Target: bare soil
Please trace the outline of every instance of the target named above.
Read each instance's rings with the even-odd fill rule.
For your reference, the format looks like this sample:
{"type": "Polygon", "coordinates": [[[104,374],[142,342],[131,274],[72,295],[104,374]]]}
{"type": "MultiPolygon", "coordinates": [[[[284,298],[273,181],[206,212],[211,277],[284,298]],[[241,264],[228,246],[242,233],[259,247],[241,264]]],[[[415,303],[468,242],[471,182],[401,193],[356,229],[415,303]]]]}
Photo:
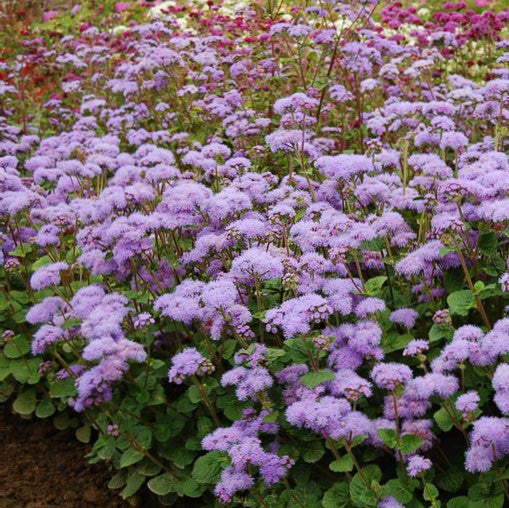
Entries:
{"type": "Polygon", "coordinates": [[[109,508],[126,508],[131,506],[119,496],[118,492],[108,489],[107,484],[113,474],[106,463],[90,465],[84,457],[90,448],[76,440],[73,431],[57,431],[50,421],[36,419],[26,420],[13,416],[7,408],[0,406],[0,508],[90,508],[94,507],[109,508]]]}

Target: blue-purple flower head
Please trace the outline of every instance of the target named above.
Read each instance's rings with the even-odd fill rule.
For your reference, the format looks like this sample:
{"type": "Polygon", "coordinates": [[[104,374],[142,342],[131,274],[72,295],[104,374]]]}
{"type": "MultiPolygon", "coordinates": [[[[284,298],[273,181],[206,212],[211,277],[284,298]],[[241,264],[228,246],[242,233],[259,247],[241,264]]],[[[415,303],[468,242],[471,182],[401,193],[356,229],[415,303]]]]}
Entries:
{"type": "Polygon", "coordinates": [[[215,370],[213,364],[196,350],[196,348],[191,347],[185,349],[180,353],[176,354],[172,359],[172,364],[168,374],[169,382],[180,384],[188,377],[196,375],[203,375],[212,373],[215,370]]]}
{"type": "Polygon", "coordinates": [[[404,309],[399,309],[392,312],[389,318],[391,322],[399,324],[404,326],[409,329],[413,328],[418,315],[417,311],[413,309],[407,308],[402,308],[404,309]]]}
{"type": "Polygon", "coordinates": [[[30,280],[31,287],[35,290],[41,290],[49,287],[52,285],[59,285],[61,280],[61,276],[60,272],[68,269],[68,264],[64,262],[59,262],[44,266],[35,271],[30,280]]]}
{"type": "Polygon", "coordinates": [[[371,376],[375,383],[380,388],[385,389],[390,391],[394,390],[399,386],[403,385],[411,379],[412,379],[412,371],[408,366],[400,363],[380,363],[374,367],[371,372],[371,376]]]}
{"type": "Polygon", "coordinates": [[[480,397],[476,391],[470,391],[463,394],[458,397],[455,403],[456,409],[461,412],[464,419],[469,419],[473,412],[477,410],[480,401],[480,397]]]}
{"type": "Polygon", "coordinates": [[[415,477],[423,473],[431,468],[432,464],[430,460],[426,458],[419,455],[413,455],[408,459],[407,464],[407,470],[410,477],[415,477]]]}

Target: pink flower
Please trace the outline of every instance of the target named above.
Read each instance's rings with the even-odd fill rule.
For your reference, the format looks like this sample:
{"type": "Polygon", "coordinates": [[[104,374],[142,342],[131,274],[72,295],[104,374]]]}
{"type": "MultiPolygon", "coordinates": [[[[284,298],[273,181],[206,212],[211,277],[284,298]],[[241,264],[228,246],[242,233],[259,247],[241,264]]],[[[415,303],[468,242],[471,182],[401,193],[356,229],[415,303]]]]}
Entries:
{"type": "Polygon", "coordinates": [[[59,12],[55,11],[46,11],[43,15],[43,21],[46,22],[59,16],[59,12]]]}
{"type": "Polygon", "coordinates": [[[489,1],[487,0],[476,0],[475,4],[476,4],[477,7],[484,7],[489,6],[489,1]]]}
{"type": "Polygon", "coordinates": [[[115,11],[118,13],[120,13],[124,11],[129,9],[131,7],[131,3],[129,2],[117,2],[115,5],[115,11]]]}

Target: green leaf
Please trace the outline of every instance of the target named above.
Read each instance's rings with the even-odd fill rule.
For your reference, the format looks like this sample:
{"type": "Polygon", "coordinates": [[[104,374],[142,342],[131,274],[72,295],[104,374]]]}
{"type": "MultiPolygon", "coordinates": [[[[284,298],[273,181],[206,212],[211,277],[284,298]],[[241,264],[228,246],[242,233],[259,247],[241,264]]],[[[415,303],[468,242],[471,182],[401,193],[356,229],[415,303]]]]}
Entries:
{"type": "Polygon", "coordinates": [[[385,336],[382,340],[382,346],[386,354],[396,351],[404,349],[413,338],[412,334],[406,334],[390,333],[385,336]]]}
{"type": "Polygon", "coordinates": [[[218,483],[220,475],[224,467],[228,465],[228,460],[223,452],[215,450],[208,453],[200,457],[195,461],[192,472],[192,476],[198,483],[213,484],[218,483]]]}
{"type": "Polygon", "coordinates": [[[150,490],[154,493],[158,495],[163,496],[170,493],[176,491],[176,482],[174,478],[169,473],[165,473],[150,480],[147,485],[150,490]]]}
{"type": "Polygon", "coordinates": [[[57,380],[53,382],[50,386],[49,393],[52,398],[58,398],[74,396],[76,394],[76,390],[74,385],[74,381],[71,379],[67,379],[65,380],[57,380]]]}
{"type": "Polygon", "coordinates": [[[21,357],[30,351],[30,345],[28,341],[22,336],[18,335],[6,344],[4,348],[4,353],[7,358],[11,359],[15,359],[21,357]]]}
{"type": "Polygon", "coordinates": [[[53,418],[53,423],[55,427],[59,430],[64,430],[68,428],[70,426],[71,422],[69,416],[67,412],[64,412],[57,415],[53,418]]]}
{"type": "Polygon", "coordinates": [[[80,319],[76,318],[67,318],[61,326],[62,329],[67,330],[73,328],[74,328],[80,325],[82,321],[80,319]]]}
{"type": "Polygon", "coordinates": [[[359,434],[361,435],[357,435],[353,440],[351,446],[352,448],[361,444],[369,437],[367,434],[359,434]]]}
{"type": "Polygon", "coordinates": [[[430,329],[429,334],[429,342],[431,343],[436,342],[442,339],[451,340],[453,335],[453,331],[452,327],[445,325],[438,324],[434,324],[430,329]]]}
{"type": "Polygon", "coordinates": [[[377,237],[375,238],[370,240],[366,240],[361,243],[361,249],[363,250],[376,251],[378,254],[385,246],[385,242],[383,237],[377,237]]]}
{"type": "Polygon", "coordinates": [[[397,438],[396,431],[392,429],[379,429],[377,433],[381,440],[391,449],[396,447],[397,442],[397,438]]]}
{"type": "Polygon", "coordinates": [[[463,316],[467,316],[470,310],[474,307],[476,303],[474,294],[469,290],[460,290],[452,293],[447,297],[447,301],[449,308],[451,314],[463,316]]]}
{"type": "Polygon", "coordinates": [[[479,478],[478,482],[470,487],[468,491],[468,497],[469,501],[468,508],[502,508],[504,505],[504,494],[500,482],[493,482],[493,477],[490,478],[489,475],[484,475],[479,478]]]}
{"type": "Polygon", "coordinates": [[[127,467],[140,461],[143,459],[144,455],[140,452],[131,447],[129,447],[122,455],[120,458],[120,467],[122,468],[127,467]]]}
{"type": "Polygon", "coordinates": [[[288,339],[284,341],[285,349],[287,349],[290,355],[291,360],[296,363],[306,363],[309,359],[308,352],[313,350],[314,348],[312,341],[303,339],[302,337],[298,337],[294,339],[288,339]]]}
{"type": "Polygon", "coordinates": [[[370,279],[365,282],[365,289],[367,294],[373,296],[378,295],[387,279],[387,276],[377,276],[370,279]]]}
{"type": "Polygon", "coordinates": [[[144,482],[145,477],[136,471],[132,471],[134,472],[130,473],[127,479],[127,483],[121,494],[124,499],[128,498],[132,496],[137,492],[144,482]]]}
{"type": "Polygon", "coordinates": [[[468,497],[464,496],[461,496],[450,499],[447,504],[447,508],[464,508],[468,507],[469,503],[468,497]]]}
{"type": "Polygon", "coordinates": [[[152,441],[152,434],[151,430],[147,427],[141,426],[137,426],[131,431],[132,435],[135,440],[137,445],[145,450],[149,449],[152,441]]]}
{"type": "Polygon", "coordinates": [[[313,389],[321,384],[326,381],[330,381],[335,379],[335,374],[329,371],[323,370],[315,372],[310,372],[300,377],[300,381],[309,389],[313,389]]]}
{"type": "Polygon", "coordinates": [[[26,415],[30,414],[35,410],[36,404],[36,394],[35,389],[31,388],[26,390],[25,390],[18,395],[13,404],[13,409],[18,413],[22,415],[26,415]]]}
{"type": "Polygon", "coordinates": [[[31,265],[31,270],[34,271],[44,266],[51,264],[52,262],[51,258],[46,255],[41,257],[31,265]]]}
{"type": "Polygon", "coordinates": [[[16,290],[12,290],[9,292],[9,296],[16,301],[21,304],[26,304],[30,302],[30,298],[28,294],[28,293],[21,291],[16,290]]]}
{"type": "Polygon", "coordinates": [[[454,423],[449,414],[443,407],[434,413],[434,419],[440,429],[446,432],[452,429],[454,423]]]}
{"type": "Polygon", "coordinates": [[[38,418],[46,418],[52,416],[55,412],[55,408],[50,398],[46,396],[37,404],[36,408],[35,413],[38,418]]]}
{"type": "Polygon", "coordinates": [[[454,497],[447,502],[447,508],[464,508],[468,506],[468,497],[466,496],[461,496],[457,497],[454,497]]]}
{"type": "Polygon", "coordinates": [[[347,508],[351,505],[350,500],[349,487],[348,483],[344,482],[335,482],[325,493],[322,500],[322,508],[347,508]]]}
{"type": "Polygon", "coordinates": [[[319,440],[308,442],[302,444],[302,457],[305,462],[310,463],[314,463],[318,461],[325,454],[325,450],[322,444],[319,440]]]}
{"type": "Polygon", "coordinates": [[[172,446],[166,450],[165,456],[173,462],[177,467],[184,468],[192,463],[196,455],[195,451],[185,448],[185,446],[172,446]]]}
{"type": "Polygon", "coordinates": [[[85,443],[89,443],[90,441],[91,432],[91,428],[88,424],[84,426],[80,427],[75,431],[76,437],[80,442],[85,443]]]}
{"type": "Polygon", "coordinates": [[[390,479],[386,484],[382,486],[381,491],[381,497],[386,497],[391,496],[397,499],[401,503],[405,505],[410,502],[413,498],[412,490],[399,479],[390,479]]]}
{"type": "Polygon", "coordinates": [[[108,488],[111,489],[118,489],[122,487],[126,484],[126,478],[125,471],[119,471],[112,477],[108,484],[108,488]]]}
{"type": "Polygon", "coordinates": [[[101,436],[94,447],[97,451],[97,455],[103,460],[108,460],[112,458],[115,453],[116,449],[116,442],[114,436],[101,436]]]}
{"type": "Polygon", "coordinates": [[[178,486],[178,490],[179,494],[181,493],[185,496],[192,498],[197,498],[201,497],[206,489],[206,487],[197,483],[193,478],[189,478],[183,482],[178,486]]]}
{"type": "Polygon", "coordinates": [[[10,362],[10,371],[13,376],[18,382],[23,383],[31,382],[36,382],[40,379],[40,375],[38,373],[38,368],[41,362],[41,358],[30,358],[28,359],[16,359],[10,362]]]}
{"type": "Polygon", "coordinates": [[[262,420],[266,423],[274,423],[277,421],[279,414],[279,412],[278,411],[274,411],[270,413],[262,420]]]}
{"type": "Polygon", "coordinates": [[[8,253],[11,254],[9,255],[23,258],[32,251],[32,246],[28,243],[23,243],[19,245],[16,248],[8,253]]]}
{"type": "Polygon", "coordinates": [[[461,469],[452,467],[444,472],[437,476],[436,480],[439,487],[443,490],[447,492],[453,493],[459,491],[463,483],[464,477],[461,469]]]}
{"type": "MultiPolygon", "coordinates": [[[[369,507],[377,505],[377,497],[373,489],[370,488],[365,484],[363,479],[359,473],[355,474],[355,475],[350,483],[350,494],[352,502],[357,506],[362,507],[369,507]]],[[[371,485],[373,481],[378,482],[381,477],[381,472],[379,467],[374,465],[368,465],[363,468],[363,473],[369,485],[371,485]]]]}
{"type": "Polygon", "coordinates": [[[417,450],[421,445],[423,441],[421,437],[416,435],[408,434],[401,437],[400,441],[398,444],[398,448],[401,452],[401,453],[406,455],[411,453],[417,450]]]}
{"type": "Polygon", "coordinates": [[[136,470],[141,474],[145,476],[153,476],[158,475],[161,471],[161,467],[151,461],[152,460],[145,459],[137,466],[136,470]]]}
{"type": "Polygon", "coordinates": [[[427,482],[424,487],[423,492],[423,498],[427,501],[431,501],[438,498],[439,492],[435,485],[431,483],[427,482]]]}
{"type": "Polygon", "coordinates": [[[195,385],[193,385],[188,388],[187,393],[189,399],[193,404],[197,404],[201,402],[202,400],[200,393],[198,389],[195,385]]]}
{"type": "Polygon", "coordinates": [[[298,210],[295,215],[294,218],[294,222],[297,222],[304,217],[305,213],[306,215],[307,208],[303,208],[299,210],[298,210]]]}
{"type": "Polygon", "coordinates": [[[448,254],[452,252],[456,252],[456,249],[453,247],[445,246],[441,248],[439,252],[439,256],[442,258],[446,256],[448,254]]]}
{"type": "Polygon", "coordinates": [[[352,458],[348,455],[344,455],[343,457],[330,463],[329,466],[330,469],[335,472],[347,472],[352,471],[353,467],[353,463],[352,458]]]}
{"type": "Polygon", "coordinates": [[[478,245],[478,249],[484,254],[489,257],[493,256],[497,253],[498,239],[496,232],[484,232],[480,234],[478,245]]]}

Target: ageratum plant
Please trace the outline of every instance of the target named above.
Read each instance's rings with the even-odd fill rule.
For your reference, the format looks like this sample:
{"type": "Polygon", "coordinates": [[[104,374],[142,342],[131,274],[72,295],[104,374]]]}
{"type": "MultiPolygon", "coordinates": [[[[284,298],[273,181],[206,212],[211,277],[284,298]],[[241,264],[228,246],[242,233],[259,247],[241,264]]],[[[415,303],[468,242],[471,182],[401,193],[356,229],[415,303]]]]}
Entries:
{"type": "Polygon", "coordinates": [[[145,483],[165,506],[198,497],[202,506],[289,507],[503,507],[509,500],[508,472],[509,438],[509,263],[509,163],[507,152],[509,87],[508,12],[472,12],[463,2],[446,4],[437,12],[369,2],[271,3],[241,6],[234,14],[227,6],[160,5],[155,16],[112,30],[129,13],[129,7],[59,38],[43,24],[36,42],[26,41],[23,57],[2,63],[0,141],[1,314],[0,393],[21,416],[53,417],[58,427],[76,426],[79,439],[92,444],[90,461],[108,460],[117,471],[109,485],[131,498],[145,483]],[[28,61],[58,76],[58,86],[42,107],[33,106],[19,77],[28,61]]]}

